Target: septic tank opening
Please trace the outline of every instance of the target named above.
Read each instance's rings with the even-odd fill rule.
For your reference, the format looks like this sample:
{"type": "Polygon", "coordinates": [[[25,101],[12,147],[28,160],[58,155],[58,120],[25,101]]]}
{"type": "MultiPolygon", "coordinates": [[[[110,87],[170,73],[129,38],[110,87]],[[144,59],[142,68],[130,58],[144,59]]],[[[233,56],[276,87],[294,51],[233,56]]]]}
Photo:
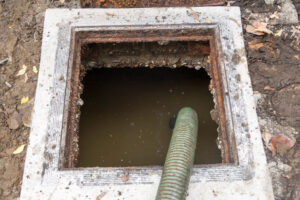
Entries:
{"type": "Polygon", "coordinates": [[[163,165],[172,131],[169,124],[176,121],[174,115],[183,107],[190,106],[197,110],[199,117],[205,116],[205,120],[200,120],[199,139],[195,161],[195,167],[204,164],[237,163],[234,145],[229,146],[234,141],[234,137],[228,137],[227,132],[222,87],[219,74],[216,46],[213,29],[183,29],[179,31],[175,29],[153,30],[144,30],[133,30],[77,32],[72,36],[70,60],[73,64],[68,79],[67,86],[69,92],[65,111],[66,135],[63,139],[61,163],[61,168],[88,167],[105,167],[154,166],[163,165]],[[163,138],[152,142],[151,131],[163,138]],[[175,86],[179,87],[178,83],[183,83],[181,93],[177,93],[175,86]],[[132,139],[136,139],[136,148],[126,143],[132,143],[132,139]],[[98,92],[99,88],[92,89],[96,84],[106,92],[98,92]],[[140,88],[129,88],[133,81],[137,83],[132,86],[140,86],[140,88]],[[207,99],[205,105],[201,105],[204,95],[207,99]],[[151,99],[145,95],[155,97],[160,93],[159,98],[151,99]],[[141,154],[130,154],[133,149],[141,154]],[[201,134],[207,134],[206,138],[202,138],[201,134]],[[191,91],[188,97],[185,91],[191,91]],[[162,107],[155,108],[155,103],[162,107]],[[142,94],[149,89],[153,91],[142,94]],[[192,80],[199,84],[191,84],[192,80]],[[177,98],[190,97],[182,100],[177,98]],[[202,93],[201,88],[206,88],[202,93]],[[103,100],[111,98],[107,102],[103,100]],[[208,126],[202,126],[205,122],[208,126]],[[140,98],[139,103],[135,102],[140,98]],[[169,99],[173,95],[174,99],[169,99]],[[160,105],[161,101],[166,101],[160,105]]]}
{"type": "Polygon", "coordinates": [[[173,69],[165,67],[155,67],[151,69],[143,67],[133,68],[119,68],[93,68],[86,73],[83,80],[84,90],[81,97],[84,103],[81,108],[81,112],[79,128],[79,156],[77,167],[113,167],[144,166],[163,165],[169,145],[173,127],[175,122],[175,116],[182,107],[188,106],[193,108],[197,111],[199,119],[199,132],[195,160],[195,164],[213,164],[221,162],[221,153],[217,147],[216,140],[218,135],[217,130],[217,124],[211,119],[210,112],[214,107],[213,99],[211,94],[208,89],[210,78],[204,69],[199,70],[182,67],[173,69]]]}
{"type": "MultiPolygon", "coordinates": [[[[222,164],[206,165],[195,165],[190,180],[193,186],[189,189],[189,199],[196,199],[201,195],[208,199],[272,199],[272,186],[269,177],[259,129],[245,53],[242,32],[242,27],[239,7],[218,7],[187,8],[160,8],[138,9],[109,9],[63,10],[59,9],[49,10],[45,13],[45,24],[40,67],[30,137],[30,141],[28,146],[22,186],[21,199],[68,199],[77,198],[96,199],[106,194],[105,198],[114,199],[121,193],[123,199],[130,199],[134,196],[138,199],[153,199],[161,176],[162,167],[111,167],[75,168],[78,152],[78,140],[80,109],[83,102],[80,99],[82,87],[80,79],[89,68],[102,67],[96,58],[85,63],[84,58],[86,54],[80,54],[86,44],[95,43],[101,45],[111,43],[156,42],[160,45],[173,41],[181,42],[185,41],[192,42],[192,46],[200,41],[209,41],[209,68],[205,68],[211,78],[210,88],[215,103],[214,116],[218,117],[220,145],[222,157],[222,164]]],[[[176,68],[188,65],[178,62],[176,68]]],[[[188,67],[197,69],[198,65],[194,63],[188,67]]],[[[147,65],[154,68],[159,65],[147,65]]],[[[194,45],[194,50],[201,49],[194,45]]]]}

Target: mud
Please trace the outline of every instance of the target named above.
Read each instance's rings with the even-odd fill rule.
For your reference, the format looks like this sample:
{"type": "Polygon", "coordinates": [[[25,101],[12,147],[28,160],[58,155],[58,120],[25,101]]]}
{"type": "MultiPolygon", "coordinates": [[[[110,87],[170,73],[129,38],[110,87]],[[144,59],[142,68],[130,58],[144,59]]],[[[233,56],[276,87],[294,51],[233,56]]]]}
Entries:
{"type": "MultiPolygon", "coordinates": [[[[33,103],[37,76],[32,70],[32,66],[39,68],[40,45],[41,44],[44,12],[46,8],[71,7],[79,7],[79,2],[72,0],[65,0],[65,4],[57,0],[36,0],[32,1],[26,0],[1,0],[0,5],[0,60],[10,57],[9,61],[0,66],[0,191],[0,199],[7,200],[15,199],[19,196],[24,160],[26,149],[20,154],[15,155],[11,154],[19,145],[28,143],[28,137],[29,129],[24,122],[17,119],[20,126],[16,129],[10,129],[7,120],[13,116],[24,116],[31,111],[33,103]],[[25,84],[25,75],[16,78],[16,74],[24,64],[28,67],[27,72],[28,79],[25,84]],[[20,100],[25,96],[29,96],[29,102],[21,105],[20,100]]],[[[300,62],[294,55],[299,55],[300,37],[299,33],[293,33],[291,26],[277,25],[270,28],[275,32],[283,28],[283,34],[279,37],[272,35],[266,36],[255,36],[244,32],[245,44],[255,39],[265,43],[272,43],[272,48],[266,46],[258,50],[252,49],[247,45],[247,50],[250,74],[255,92],[259,97],[257,108],[262,130],[266,126],[266,120],[274,134],[279,134],[279,130],[283,134],[287,134],[292,127],[296,132],[300,130],[299,120],[298,108],[300,100],[299,91],[294,89],[299,84],[300,70],[300,62]],[[278,129],[280,125],[283,129],[278,129]]],[[[300,150],[299,135],[292,133],[297,140],[296,145],[283,156],[277,155],[273,158],[267,148],[266,151],[273,181],[273,186],[276,199],[287,200],[300,199],[299,188],[300,150]]],[[[253,1],[241,0],[232,5],[240,5],[243,16],[243,24],[249,24],[248,11],[255,13],[272,13],[277,10],[279,5],[276,0],[274,5],[265,5],[263,0],[253,1]]],[[[299,12],[299,0],[294,0],[295,5],[299,12]]]]}
{"type": "Polygon", "coordinates": [[[51,7],[73,7],[78,4],[74,1],[66,1],[65,5],[57,1],[38,0],[32,1],[6,0],[0,2],[0,60],[4,59],[8,57],[9,61],[0,66],[0,199],[7,200],[15,199],[19,196],[22,179],[23,168],[30,127],[30,123],[27,118],[31,114],[34,98],[37,78],[37,74],[32,69],[33,65],[39,68],[40,50],[42,35],[44,15],[45,9],[51,7]],[[24,151],[19,154],[13,155],[14,150],[22,144],[26,144],[24,151]],[[23,65],[27,65],[26,75],[16,76],[17,72],[21,69],[23,65]],[[21,98],[28,96],[30,101],[21,105],[21,98]]]}
{"type": "MultiPolygon", "coordinates": [[[[275,33],[280,30],[284,30],[281,36],[268,35],[258,36],[244,32],[245,43],[247,44],[252,41],[259,43],[263,43],[263,47],[256,49],[246,45],[248,64],[254,92],[258,96],[257,109],[262,133],[266,132],[275,135],[283,134],[297,139],[297,141],[294,147],[282,156],[277,154],[273,157],[269,150],[265,148],[272,179],[274,192],[276,200],[291,199],[289,200],[300,199],[299,189],[300,181],[299,171],[300,167],[299,160],[300,150],[299,146],[300,116],[299,109],[300,96],[298,88],[300,81],[300,61],[298,58],[300,55],[300,34],[294,33],[292,27],[287,25],[274,25],[268,27],[275,33]]],[[[269,13],[280,12],[280,2],[276,0],[274,5],[268,5],[264,4],[263,0],[257,1],[238,1],[232,5],[242,6],[243,24],[245,25],[250,23],[249,21],[258,19],[248,17],[255,13],[269,13]]],[[[299,2],[294,0],[295,6],[299,9],[299,2]]],[[[299,16],[300,10],[298,9],[299,16]]]]}
{"type": "Polygon", "coordinates": [[[80,0],[81,4],[82,7],[86,7],[97,8],[101,7],[106,8],[123,8],[144,7],[177,7],[179,6],[184,7],[199,6],[220,5],[224,5],[225,0],[187,0],[183,1],[179,0],[80,0]]]}

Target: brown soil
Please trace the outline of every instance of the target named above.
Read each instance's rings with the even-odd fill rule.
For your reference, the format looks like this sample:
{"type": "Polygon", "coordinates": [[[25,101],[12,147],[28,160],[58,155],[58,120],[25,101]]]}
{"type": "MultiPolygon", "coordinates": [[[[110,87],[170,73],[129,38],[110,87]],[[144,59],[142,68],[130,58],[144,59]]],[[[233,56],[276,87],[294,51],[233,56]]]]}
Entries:
{"type": "Polygon", "coordinates": [[[80,0],[82,8],[83,7],[90,7],[94,8],[96,7],[113,8],[111,7],[118,8],[124,8],[143,7],[174,7],[183,6],[187,7],[196,6],[220,5],[224,4],[225,0],[183,0],[185,1],[179,0],[80,0]]]}
{"type": "MultiPolygon", "coordinates": [[[[78,7],[79,3],[75,0],[65,0],[64,4],[58,0],[0,0],[0,60],[9,57],[9,61],[0,66],[0,194],[0,199],[6,200],[15,199],[19,196],[23,170],[26,148],[22,153],[14,155],[13,151],[22,144],[28,144],[29,126],[30,122],[29,118],[32,108],[37,78],[37,74],[33,72],[32,66],[39,68],[40,49],[42,36],[44,14],[45,8],[62,7],[78,7]],[[21,69],[23,65],[27,66],[26,76],[16,76],[17,72],[21,69]],[[26,96],[30,97],[27,103],[21,104],[21,99],[26,96]]],[[[257,106],[262,132],[268,131],[274,134],[285,134],[297,139],[296,145],[290,150],[281,155],[272,156],[268,148],[266,151],[273,181],[274,192],[277,199],[300,199],[300,142],[299,135],[294,134],[294,130],[300,131],[300,33],[293,33],[293,27],[278,25],[269,28],[274,32],[281,29],[284,31],[280,38],[272,35],[258,36],[245,32],[244,37],[248,56],[249,68],[255,94],[260,97],[257,106]],[[262,47],[258,49],[251,48],[247,43],[256,39],[256,43],[263,43],[262,47]]],[[[270,6],[265,5],[262,0],[256,1],[237,1],[234,5],[241,6],[244,25],[249,24],[248,12],[259,13],[273,12],[278,9],[277,4],[270,6]]],[[[299,0],[294,0],[295,5],[299,10],[299,0]]]]}

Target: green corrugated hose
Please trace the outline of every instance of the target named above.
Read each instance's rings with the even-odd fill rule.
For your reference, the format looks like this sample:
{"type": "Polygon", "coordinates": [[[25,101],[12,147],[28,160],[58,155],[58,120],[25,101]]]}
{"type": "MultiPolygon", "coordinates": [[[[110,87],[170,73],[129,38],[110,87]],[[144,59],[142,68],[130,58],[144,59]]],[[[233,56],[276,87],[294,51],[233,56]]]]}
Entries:
{"type": "Polygon", "coordinates": [[[191,173],[194,162],[194,158],[197,140],[198,126],[198,120],[197,113],[191,108],[186,107],[181,109],[178,114],[176,121],[175,126],[168,151],[162,175],[156,197],[156,200],[184,200],[186,197],[188,187],[191,173]]]}

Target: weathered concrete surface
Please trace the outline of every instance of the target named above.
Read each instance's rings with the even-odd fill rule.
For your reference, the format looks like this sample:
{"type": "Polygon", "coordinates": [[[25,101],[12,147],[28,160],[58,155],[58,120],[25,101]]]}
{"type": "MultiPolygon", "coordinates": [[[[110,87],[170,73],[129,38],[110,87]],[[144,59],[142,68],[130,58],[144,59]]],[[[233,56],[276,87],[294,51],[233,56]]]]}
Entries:
{"type": "Polygon", "coordinates": [[[239,164],[235,165],[203,167],[194,168],[190,186],[188,199],[273,199],[273,193],[260,134],[253,96],[244,49],[239,7],[222,7],[208,8],[166,8],[144,9],[102,9],[48,10],[46,14],[39,78],[36,94],[30,139],[30,144],[27,151],[21,196],[21,199],[94,199],[104,194],[103,199],[115,199],[119,197],[126,199],[154,199],[161,174],[161,168],[154,170],[149,170],[145,168],[141,170],[116,168],[112,169],[94,168],[60,170],[60,154],[64,144],[65,133],[63,129],[63,112],[67,97],[66,83],[70,75],[70,71],[68,61],[72,31],[84,31],[100,29],[120,30],[129,28],[136,29],[148,28],[148,24],[155,25],[155,29],[162,28],[199,28],[211,28],[215,30],[215,37],[220,39],[219,69],[222,77],[225,106],[229,132],[235,136],[239,164]],[[124,182],[123,176],[128,176],[128,180],[124,182]]]}
{"type": "Polygon", "coordinates": [[[279,0],[278,3],[280,3],[281,7],[281,11],[278,14],[277,18],[270,20],[270,24],[297,24],[298,22],[298,14],[296,9],[294,5],[291,0],[279,0]]]}

